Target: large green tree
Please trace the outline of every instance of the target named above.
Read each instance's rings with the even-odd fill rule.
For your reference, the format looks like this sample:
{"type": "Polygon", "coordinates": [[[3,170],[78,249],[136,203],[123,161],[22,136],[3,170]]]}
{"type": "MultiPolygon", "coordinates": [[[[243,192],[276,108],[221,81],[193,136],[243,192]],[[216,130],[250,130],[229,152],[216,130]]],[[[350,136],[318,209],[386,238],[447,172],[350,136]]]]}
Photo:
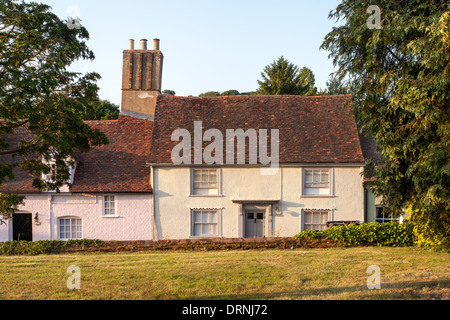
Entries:
{"type": "MultiPolygon", "coordinates": [[[[23,170],[35,177],[33,184],[36,188],[58,190],[70,177],[69,168],[75,151],[88,152],[91,146],[107,143],[106,136],[97,130],[93,130],[82,121],[87,105],[98,99],[96,82],[100,76],[95,73],[82,74],[67,71],[67,67],[79,59],[94,60],[94,54],[86,45],[89,35],[84,26],[70,24],[58,18],[47,5],[13,0],[0,0],[0,184],[14,178],[15,169],[23,170]],[[42,173],[51,173],[54,179],[47,181],[40,179],[42,173]],[[21,139],[13,138],[19,134],[21,139]]],[[[0,194],[0,218],[9,218],[14,209],[22,202],[23,197],[12,194],[0,194]]]]}
{"type": "Polygon", "coordinates": [[[326,37],[322,45],[323,49],[329,50],[340,77],[348,76],[353,87],[353,103],[357,119],[376,140],[383,160],[368,171],[376,177],[373,185],[377,193],[383,196],[389,207],[397,211],[406,208],[411,212],[411,220],[415,222],[420,244],[435,246],[449,246],[450,232],[450,163],[450,5],[448,1],[429,0],[401,1],[377,0],[373,8],[374,1],[356,0],[343,0],[330,14],[330,18],[341,19],[344,24],[333,29],[326,37]]]}
{"type": "Polygon", "coordinates": [[[262,80],[257,80],[259,87],[257,90],[257,94],[264,95],[305,95],[314,90],[314,76],[311,70],[303,67],[300,71],[297,66],[290,62],[282,56],[276,60],[266,66],[261,74],[262,80]]]}
{"type": "Polygon", "coordinates": [[[306,89],[304,91],[304,95],[312,96],[318,94],[318,90],[316,86],[315,85],[315,76],[312,70],[306,67],[302,67],[299,71],[297,79],[299,84],[306,89]]]}

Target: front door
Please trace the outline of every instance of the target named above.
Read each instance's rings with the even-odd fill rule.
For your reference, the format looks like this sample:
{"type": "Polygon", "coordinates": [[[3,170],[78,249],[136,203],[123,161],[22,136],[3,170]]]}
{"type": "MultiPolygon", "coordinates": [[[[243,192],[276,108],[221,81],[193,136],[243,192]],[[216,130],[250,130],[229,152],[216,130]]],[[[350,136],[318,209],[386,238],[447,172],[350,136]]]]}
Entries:
{"type": "Polygon", "coordinates": [[[263,237],[264,235],[264,212],[260,211],[246,211],[245,228],[245,237],[250,238],[255,238],[263,237]]]}
{"type": "Polygon", "coordinates": [[[32,241],[32,217],[31,213],[15,213],[14,212],[12,221],[13,229],[13,240],[17,240],[17,241],[21,240],[32,241]]]}

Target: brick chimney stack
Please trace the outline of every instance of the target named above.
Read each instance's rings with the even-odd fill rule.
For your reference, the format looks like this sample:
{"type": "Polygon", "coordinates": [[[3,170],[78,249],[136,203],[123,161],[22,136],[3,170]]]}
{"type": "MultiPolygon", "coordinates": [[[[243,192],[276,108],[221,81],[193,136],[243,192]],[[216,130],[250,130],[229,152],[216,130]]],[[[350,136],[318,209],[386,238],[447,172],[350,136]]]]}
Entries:
{"type": "Polygon", "coordinates": [[[153,50],[147,50],[147,39],[140,39],[140,50],[134,49],[134,40],[130,38],[128,50],[123,50],[123,66],[122,89],[122,95],[121,112],[122,114],[150,120],[154,120],[155,109],[157,96],[161,93],[162,72],[163,60],[163,55],[159,49],[159,39],[154,39],[154,46],[153,50]]]}

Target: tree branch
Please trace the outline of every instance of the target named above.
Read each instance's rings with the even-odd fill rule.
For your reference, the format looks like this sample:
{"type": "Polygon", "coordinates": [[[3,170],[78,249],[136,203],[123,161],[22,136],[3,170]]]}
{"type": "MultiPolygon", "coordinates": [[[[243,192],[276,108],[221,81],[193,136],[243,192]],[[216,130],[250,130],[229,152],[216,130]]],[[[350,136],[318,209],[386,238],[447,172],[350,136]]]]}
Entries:
{"type": "Polygon", "coordinates": [[[30,141],[28,145],[23,147],[18,147],[12,150],[0,151],[0,156],[3,155],[15,154],[18,153],[26,151],[37,145],[40,140],[41,139],[37,139],[33,141],[30,141]]]}
{"type": "Polygon", "coordinates": [[[386,47],[386,48],[393,57],[399,62],[406,65],[407,64],[404,60],[399,57],[387,46],[386,47]]]}

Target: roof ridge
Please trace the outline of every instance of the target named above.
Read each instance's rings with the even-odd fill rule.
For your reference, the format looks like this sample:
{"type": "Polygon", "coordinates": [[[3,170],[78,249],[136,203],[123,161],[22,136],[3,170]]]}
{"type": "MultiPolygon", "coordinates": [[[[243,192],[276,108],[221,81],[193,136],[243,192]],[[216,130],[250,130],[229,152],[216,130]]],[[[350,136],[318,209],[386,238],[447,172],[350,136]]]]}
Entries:
{"type": "Polygon", "coordinates": [[[163,95],[159,95],[157,99],[182,99],[203,100],[211,99],[211,100],[215,99],[219,100],[229,98],[237,99],[242,98],[242,99],[247,98],[251,99],[255,98],[278,98],[278,99],[287,97],[292,98],[312,99],[313,98],[322,98],[345,97],[351,97],[353,94],[347,94],[325,95],[316,95],[312,96],[304,95],[292,95],[287,94],[283,95],[239,95],[217,96],[202,97],[198,96],[181,96],[163,95]]]}

